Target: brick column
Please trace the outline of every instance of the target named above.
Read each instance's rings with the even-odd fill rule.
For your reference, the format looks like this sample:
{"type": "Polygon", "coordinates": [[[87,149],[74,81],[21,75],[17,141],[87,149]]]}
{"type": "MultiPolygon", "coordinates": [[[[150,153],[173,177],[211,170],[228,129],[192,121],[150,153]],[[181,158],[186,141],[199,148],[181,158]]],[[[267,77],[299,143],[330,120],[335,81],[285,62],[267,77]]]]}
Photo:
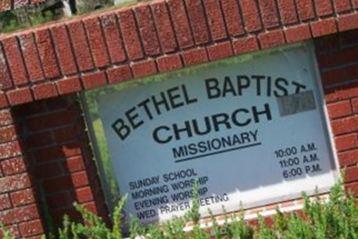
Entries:
{"type": "Polygon", "coordinates": [[[38,205],[36,202],[37,197],[34,188],[34,182],[31,173],[30,167],[23,152],[23,145],[18,136],[21,129],[17,124],[14,116],[9,109],[2,109],[0,112],[0,222],[4,224],[16,237],[27,238],[39,238],[44,232],[44,228],[40,219],[40,213],[38,205]]]}
{"type": "Polygon", "coordinates": [[[30,162],[34,169],[34,182],[41,196],[40,202],[42,206],[50,215],[52,222],[45,222],[50,223],[56,228],[61,225],[64,214],[80,219],[80,215],[75,210],[73,206],[73,202],[78,202],[90,210],[101,216],[108,221],[108,212],[100,184],[96,166],[90,148],[81,108],[78,100],[75,95],[71,95],[36,102],[16,107],[15,106],[14,113],[19,125],[22,128],[21,137],[26,146],[25,152],[30,162]]]}
{"type": "Polygon", "coordinates": [[[352,191],[358,197],[358,64],[357,60],[358,52],[358,30],[344,33],[329,36],[316,40],[316,46],[318,62],[320,69],[330,121],[334,136],[335,144],[339,159],[341,169],[345,169],[345,185],[347,189],[352,191]]]}

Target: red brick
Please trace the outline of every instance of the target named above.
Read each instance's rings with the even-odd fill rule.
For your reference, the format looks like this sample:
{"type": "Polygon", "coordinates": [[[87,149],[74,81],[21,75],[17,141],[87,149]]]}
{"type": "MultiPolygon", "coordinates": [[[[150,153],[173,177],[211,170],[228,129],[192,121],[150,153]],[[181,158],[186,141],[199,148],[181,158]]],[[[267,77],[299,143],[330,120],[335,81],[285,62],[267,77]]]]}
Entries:
{"type": "Polygon", "coordinates": [[[337,68],[335,68],[331,70],[324,71],[321,75],[325,85],[329,85],[339,83],[345,82],[356,79],[358,76],[358,64],[354,64],[352,65],[348,65],[343,67],[337,68]]]}
{"type": "Polygon", "coordinates": [[[332,4],[331,4],[330,0],[314,0],[316,11],[317,15],[322,17],[323,16],[331,15],[333,12],[332,4]]]}
{"type": "Polygon", "coordinates": [[[351,149],[358,147],[358,134],[356,133],[352,134],[335,137],[335,139],[336,147],[338,152],[341,152],[346,150],[351,149]]]}
{"type": "Polygon", "coordinates": [[[35,198],[34,193],[35,193],[32,188],[27,188],[29,189],[19,190],[21,191],[12,192],[10,195],[12,204],[16,207],[27,205],[35,202],[35,198]]]}
{"type": "Polygon", "coordinates": [[[355,167],[349,167],[344,170],[344,178],[345,183],[355,182],[358,181],[358,166],[353,166],[355,167]]]}
{"type": "Polygon", "coordinates": [[[114,14],[108,14],[100,17],[100,19],[105,39],[107,45],[110,58],[111,62],[114,63],[122,62],[126,60],[126,57],[124,48],[123,43],[117,22],[116,17],[114,14]]]}
{"type": "Polygon", "coordinates": [[[1,162],[1,166],[3,173],[7,176],[22,173],[26,171],[26,166],[23,158],[21,157],[15,157],[17,158],[12,158],[1,162]]]}
{"type": "Polygon", "coordinates": [[[98,214],[97,208],[94,202],[90,202],[83,204],[83,207],[89,211],[95,214],[98,214]]]}
{"type": "Polygon", "coordinates": [[[232,36],[236,36],[244,34],[243,24],[241,18],[241,13],[238,4],[239,3],[235,0],[221,0],[221,4],[225,20],[227,30],[229,35],[232,36]]]}
{"type": "Polygon", "coordinates": [[[12,1],[10,0],[2,0],[4,1],[0,1],[0,10],[1,12],[4,11],[10,10],[11,8],[12,1]]]}
{"type": "Polygon", "coordinates": [[[61,147],[55,146],[48,146],[50,147],[42,148],[38,149],[33,151],[33,156],[36,160],[36,161],[40,163],[42,162],[46,162],[66,157],[62,154],[61,147]]]}
{"type": "Polygon", "coordinates": [[[7,64],[5,54],[0,44],[0,89],[7,89],[12,87],[13,85],[13,83],[11,79],[9,70],[7,64]]]}
{"type": "Polygon", "coordinates": [[[313,37],[320,37],[326,35],[332,34],[336,32],[337,30],[336,26],[335,19],[331,18],[327,19],[324,19],[319,21],[313,22],[310,24],[313,37]]]}
{"type": "Polygon", "coordinates": [[[39,214],[37,208],[38,207],[34,204],[18,208],[13,209],[8,211],[0,212],[0,221],[2,221],[5,225],[17,223],[21,222],[26,221],[37,219],[39,218],[39,214]]]}
{"type": "Polygon", "coordinates": [[[147,76],[155,74],[157,71],[156,65],[154,60],[145,60],[143,61],[134,63],[131,67],[135,78],[147,76]]]}
{"type": "Polygon", "coordinates": [[[53,134],[49,131],[43,131],[45,132],[37,133],[32,133],[26,137],[26,147],[33,149],[39,147],[41,147],[53,144],[54,142],[52,135],[53,134]]]}
{"type": "Polygon", "coordinates": [[[5,94],[6,93],[0,92],[0,109],[5,108],[7,108],[9,104],[5,94]]]}
{"type": "MultiPolygon", "coordinates": [[[[45,101],[38,101],[35,103],[27,104],[23,106],[18,107],[14,107],[12,108],[14,117],[17,118],[26,118],[31,115],[39,114],[40,113],[47,112],[47,109],[45,101]]],[[[20,126],[25,125],[19,123],[18,126],[20,126]]],[[[22,127],[17,127],[20,128],[22,127]]],[[[55,97],[54,99],[56,99],[55,97]]]]}
{"type": "Polygon", "coordinates": [[[66,208],[52,209],[51,212],[52,218],[55,225],[59,225],[60,226],[62,224],[64,215],[68,215],[72,220],[80,221],[83,220],[79,212],[72,207],[68,207],[66,208]]]}
{"type": "Polygon", "coordinates": [[[341,100],[350,99],[348,98],[358,97],[358,83],[353,83],[348,86],[350,87],[344,86],[338,87],[338,86],[334,88],[328,89],[325,92],[325,98],[327,102],[331,102],[341,100]]]}
{"type": "Polygon", "coordinates": [[[132,60],[137,60],[143,58],[144,54],[143,53],[141,44],[139,36],[137,30],[135,19],[133,13],[130,9],[126,9],[118,12],[117,16],[118,16],[121,29],[126,51],[129,59],[132,60]]]}
{"type": "Polygon", "coordinates": [[[9,109],[3,109],[5,110],[0,110],[0,126],[5,126],[9,125],[13,122],[11,113],[9,109]]]}
{"type": "Polygon", "coordinates": [[[43,179],[56,177],[60,176],[64,174],[64,171],[61,165],[57,162],[51,162],[49,163],[36,165],[35,172],[36,178],[39,179],[43,179]]]}
{"type": "Polygon", "coordinates": [[[206,19],[204,9],[202,5],[201,0],[185,0],[185,4],[186,2],[188,16],[192,31],[195,43],[199,45],[199,44],[203,44],[209,41],[210,39],[209,30],[207,27],[206,19]]]}
{"type": "Polygon", "coordinates": [[[151,3],[152,12],[158,35],[162,50],[166,53],[169,53],[174,51],[177,49],[177,45],[174,32],[172,26],[168,9],[165,1],[162,1],[158,0],[160,1],[155,1],[151,3]]]}
{"type": "MultiPolygon", "coordinates": [[[[4,227],[10,232],[10,234],[16,238],[19,238],[21,236],[19,231],[18,226],[17,224],[12,224],[14,225],[9,225],[4,227]]],[[[1,238],[3,234],[2,233],[4,232],[0,231],[0,236],[1,238]]]]}
{"type": "Polygon", "coordinates": [[[35,34],[36,43],[37,45],[40,58],[43,68],[45,77],[48,78],[54,78],[59,76],[60,72],[57,63],[54,47],[52,43],[52,39],[50,33],[48,29],[43,29],[45,30],[36,31],[35,34]]]}
{"type": "Polygon", "coordinates": [[[326,105],[331,119],[334,119],[350,115],[352,114],[352,108],[349,100],[344,100],[346,101],[341,101],[334,103],[326,105]]]}
{"type": "Polygon", "coordinates": [[[253,32],[261,30],[262,26],[261,25],[260,15],[259,14],[258,7],[255,2],[256,1],[248,0],[241,0],[239,2],[241,6],[245,28],[248,32],[253,32]]]}
{"type": "Polygon", "coordinates": [[[277,11],[277,7],[275,1],[273,0],[258,0],[261,11],[262,20],[263,20],[264,27],[268,29],[276,27],[279,25],[279,19],[278,17],[279,15],[277,11]]]}
{"type": "Polygon", "coordinates": [[[348,63],[355,62],[358,54],[358,46],[356,47],[345,48],[343,49],[338,51],[334,51],[330,53],[321,54],[317,54],[318,60],[319,65],[321,69],[328,68],[336,67],[342,65],[344,65],[348,63]]]}
{"type": "Polygon", "coordinates": [[[56,143],[61,144],[78,138],[79,137],[79,133],[75,126],[71,125],[70,126],[64,127],[58,129],[54,129],[52,132],[53,135],[56,142],[56,143]]]}
{"type": "Polygon", "coordinates": [[[71,142],[73,143],[68,143],[61,145],[61,150],[64,157],[70,157],[79,155],[83,154],[82,150],[81,146],[82,147],[81,143],[77,142],[71,142]]]}
{"type": "Polygon", "coordinates": [[[104,39],[102,35],[102,31],[99,20],[100,19],[93,17],[89,18],[87,18],[83,20],[84,24],[86,30],[91,51],[95,66],[100,68],[105,66],[109,64],[109,57],[107,51],[107,50],[104,39]]]}
{"type": "Polygon", "coordinates": [[[179,54],[175,54],[171,55],[168,55],[158,58],[157,61],[159,72],[165,72],[174,70],[182,68],[182,62],[179,54]]]}
{"type": "Polygon", "coordinates": [[[299,25],[287,28],[284,33],[285,33],[286,39],[288,43],[293,43],[302,41],[311,38],[311,34],[310,29],[308,24],[302,24],[300,25],[299,25]]]}
{"type": "Polygon", "coordinates": [[[109,83],[112,84],[124,81],[130,80],[132,77],[132,75],[130,67],[128,65],[124,65],[122,66],[111,68],[107,70],[108,80],[109,83]]]}
{"type": "Polygon", "coordinates": [[[358,132],[358,115],[354,115],[356,116],[352,116],[344,118],[331,121],[331,123],[334,135],[339,135],[349,133],[358,132]]]}
{"type": "Polygon", "coordinates": [[[49,207],[52,209],[67,207],[71,207],[72,205],[76,200],[74,195],[68,191],[64,191],[62,192],[61,192],[49,195],[46,199],[47,202],[49,207]]]}
{"type": "Polygon", "coordinates": [[[70,176],[68,175],[64,176],[58,177],[57,178],[47,179],[43,181],[43,186],[44,190],[48,193],[52,193],[65,190],[69,190],[73,188],[74,186],[74,184],[73,184],[70,176]]]}
{"type": "Polygon", "coordinates": [[[312,19],[315,17],[313,3],[312,5],[312,0],[296,0],[297,8],[298,13],[300,20],[305,21],[312,19]]]}
{"type": "Polygon", "coordinates": [[[356,44],[358,40],[358,31],[353,31],[353,30],[351,31],[347,31],[343,34],[340,34],[339,36],[339,40],[341,44],[340,45],[344,47],[346,46],[348,47],[356,44]]]}
{"type": "Polygon", "coordinates": [[[51,29],[52,34],[54,43],[58,58],[62,74],[67,75],[77,72],[77,68],[76,63],[74,59],[74,55],[72,51],[71,46],[69,35],[66,26],[62,25],[59,25],[52,28],[51,29]]]}
{"type": "Polygon", "coordinates": [[[20,224],[19,226],[20,232],[23,237],[27,237],[31,236],[38,235],[42,234],[44,231],[42,224],[40,220],[33,220],[35,221],[25,222],[20,224]]]}
{"type": "Polygon", "coordinates": [[[64,168],[66,168],[70,173],[80,171],[85,169],[84,161],[82,157],[80,156],[74,156],[76,157],[69,158],[68,157],[64,163],[64,168]]]}
{"type": "Polygon", "coordinates": [[[342,168],[345,167],[355,165],[358,163],[358,149],[354,149],[356,150],[351,150],[344,152],[338,154],[340,165],[342,168]]]}
{"type": "Polygon", "coordinates": [[[285,41],[283,33],[281,30],[277,30],[269,32],[260,34],[259,34],[258,38],[262,48],[264,49],[266,48],[270,48],[278,46],[285,43],[285,41]]]}
{"type": "Polygon", "coordinates": [[[0,197],[0,211],[2,211],[12,207],[9,196],[7,195],[9,194],[1,194],[0,197]]]}
{"type": "Polygon", "coordinates": [[[58,95],[58,93],[56,89],[56,85],[52,82],[46,82],[38,85],[34,85],[32,88],[33,93],[36,100],[46,99],[47,98],[54,97],[58,95]]]}
{"type": "Polygon", "coordinates": [[[87,173],[86,171],[80,171],[82,172],[77,172],[72,174],[71,177],[72,179],[72,183],[75,188],[77,187],[81,187],[86,186],[89,184],[87,173]]]}
{"type": "Polygon", "coordinates": [[[93,196],[92,191],[90,187],[86,187],[78,189],[75,190],[76,194],[77,201],[80,203],[84,203],[86,202],[93,201],[93,196]]]}
{"type": "Polygon", "coordinates": [[[223,14],[220,9],[220,1],[218,0],[207,0],[203,2],[204,4],[206,14],[209,27],[212,39],[214,40],[218,40],[226,38],[227,36],[225,24],[223,16],[223,14]]]}
{"type": "MultiPolygon", "coordinates": [[[[66,110],[68,109],[75,104],[73,98],[69,97],[58,97],[50,99],[49,99],[43,102],[46,104],[46,111],[51,112],[49,111],[66,110]]],[[[43,110],[39,110],[39,112],[43,112],[43,110]]],[[[35,105],[36,105],[36,103],[32,104],[35,105]]]]}
{"type": "Polygon", "coordinates": [[[7,126],[5,127],[0,127],[0,143],[12,141],[16,139],[17,138],[17,134],[16,130],[14,126],[7,126]]]}
{"type": "Polygon", "coordinates": [[[225,42],[223,42],[210,46],[207,47],[208,54],[210,61],[218,60],[221,59],[226,58],[233,55],[233,52],[230,40],[225,42]]]}
{"type": "Polygon", "coordinates": [[[181,49],[187,48],[193,46],[194,44],[188,19],[186,12],[185,6],[183,0],[169,0],[168,3],[169,9],[172,19],[173,24],[177,39],[179,45],[181,49]]]}
{"type": "Polygon", "coordinates": [[[25,174],[17,174],[12,176],[8,176],[4,178],[0,178],[0,193],[10,192],[11,191],[18,190],[30,187],[31,186],[29,177],[28,177],[27,173],[23,173],[25,174]]]}
{"type": "Polygon", "coordinates": [[[352,7],[349,0],[333,0],[334,7],[336,11],[336,12],[340,13],[345,12],[351,10],[352,7]]]}
{"type": "Polygon", "coordinates": [[[157,35],[156,30],[150,8],[147,4],[143,4],[134,8],[135,15],[137,20],[142,42],[144,49],[146,55],[151,56],[155,56],[160,54],[161,52],[160,46],[157,35]]]}
{"type": "Polygon", "coordinates": [[[352,107],[353,111],[355,114],[358,113],[358,98],[355,98],[351,100],[352,107]]]}
{"type": "Polygon", "coordinates": [[[2,41],[5,52],[7,58],[8,64],[10,67],[11,65],[10,70],[14,84],[18,86],[28,83],[27,73],[26,72],[25,67],[21,53],[18,43],[18,40],[14,37],[10,37],[8,38],[2,40],[2,41]]]}
{"type": "Polygon", "coordinates": [[[358,9],[358,0],[352,0],[353,7],[356,9],[358,9]]]}
{"type": "Polygon", "coordinates": [[[233,44],[232,42],[234,53],[235,55],[239,55],[241,54],[259,50],[258,42],[257,41],[256,37],[252,37],[245,37],[233,40],[233,44]]]}
{"type": "Polygon", "coordinates": [[[82,89],[81,83],[79,77],[75,76],[62,80],[56,82],[58,92],[62,95],[81,91],[82,89]]]}
{"type": "Polygon", "coordinates": [[[29,88],[20,88],[12,90],[11,90],[7,92],[7,96],[10,104],[12,105],[16,105],[25,103],[30,102],[33,100],[31,92],[29,88]]]}
{"type": "Polygon", "coordinates": [[[358,197],[358,182],[352,182],[354,183],[345,184],[344,187],[345,185],[345,189],[349,194],[353,194],[356,197],[358,197]]]}
{"type": "Polygon", "coordinates": [[[78,115],[75,110],[60,110],[62,111],[53,112],[49,114],[41,115],[27,119],[27,127],[29,131],[34,132],[42,131],[48,129],[50,129],[56,127],[71,124],[78,118],[78,115]]]}
{"type": "Polygon", "coordinates": [[[19,39],[24,59],[28,74],[31,81],[36,81],[43,80],[44,78],[41,62],[38,53],[38,51],[35,44],[34,37],[32,33],[28,33],[23,35],[19,36],[19,39]]]}
{"type": "Polygon", "coordinates": [[[78,21],[74,21],[68,24],[68,29],[71,39],[71,41],[75,55],[75,59],[78,65],[80,71],[86,71],[94,68],[88,42],[87,43],[86,35],[82,22],[78,21]]]}
{"type": "Polygon", "coordinates": [[[189,50],[183,52],[182,54],[185,66],[186,65],[193,65],[207,62],[208,60],[208,58],[207,53],[205,48],[197,48],[189,50]]]}
{"type": "Polygon", "coordinates": [[[81,78],[83,85],[85,89],[92,89],[97,88],[106,84],[106,77],[105,72],[101,71],[93,73],[90,73],[81,77],[81,78]]]}
{"type": "Polygon", "coordinates": [[[287,25],[295,23],[298,21],[298,16],[297,14],[294,0],[278,0],[278,5],[280,13],[281,19],[284,25],[287,25]]]}
{"type": "Polygon", "coordinates": [[[353,13],[355,14],[343,15],[338,18],[338,27],[339,31],[344,31],[351,30],[357,28],[358,22],[358,15],[357,13],[353,13]]]}
{"type": "Polygon", "coordinates": [[[332,35],[327,35],[323,37],[318,39],[314,42],[315,44],[315,48],[316,52],[320,54],[323,53],[330,53],[334,51],[338,51],[340,47],[339,44],[336,43],[339,42],[341,37],[337,34],[330,34],[332,35]]]}

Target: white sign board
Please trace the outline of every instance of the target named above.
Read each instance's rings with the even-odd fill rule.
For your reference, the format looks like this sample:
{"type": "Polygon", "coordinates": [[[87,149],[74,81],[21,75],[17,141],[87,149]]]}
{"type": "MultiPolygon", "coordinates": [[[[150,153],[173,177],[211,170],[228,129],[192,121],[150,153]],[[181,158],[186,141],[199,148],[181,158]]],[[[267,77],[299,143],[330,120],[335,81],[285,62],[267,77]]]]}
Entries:
{"type": "Polygon", "coordinates": [[[99,109],[121,194],[128,194],[127,212],[138,217],[144,223],[159,221],[182,215],[188,209],[194,182],[198,179],[200,198],[201,212],[205,215],[210,207],[214,214],[222,214],[222,205],[229,211],[240,210],[240,202],[245,207],[257,206],[299,196],[302,191],[311,192],[317,187],[326,190],[335,183],[335,165],[326,127],[322,101],[311,48],[306,45],[255,57],[249,61],[206,68],[193,73],[172,78],[159,82],[151,82],[99,97],[99,109]]]}

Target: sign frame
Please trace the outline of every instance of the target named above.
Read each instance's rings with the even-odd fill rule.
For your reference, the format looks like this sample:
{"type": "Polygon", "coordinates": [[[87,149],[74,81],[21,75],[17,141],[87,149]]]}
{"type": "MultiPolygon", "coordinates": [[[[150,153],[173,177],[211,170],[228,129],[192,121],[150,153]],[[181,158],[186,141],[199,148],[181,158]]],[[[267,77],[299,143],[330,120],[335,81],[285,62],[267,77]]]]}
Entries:
{"type": "MultiPolygon", "coordinates": [[[[313,43],[312,41],[263,51],[256,53],[252,53],[225,59],[217,62],[209,63],[203,65],[195,66],[172,72],[149,77],[136,79],[126,83],[120,83],[116,86],[123,86],[125,88],[127,84],[140,84],[144,81],[158,81],[165,80],[168,76],[173,77],[180,76],[183,71],[185,75],[194,70],[201,70],[204,68],[224,64],[232,64],[230,60],[234,59],[245,61],[253,59],[261,55],[279,51],[284,51],[292,48],[306,46],[309,50],[309,56],[312,60],[312,69],[314,72],[314,83],[318,91],[318,96],[316,100],[318,103],[317,109],[318,108],[324,133],[324,139],[327,145],[330,157],[330,165],[336,181],[340,177],[339,170],[339,166],[337,154],[329,119],[327,107],[324,98],[324,92],[318,66],[313,43]]],[[[88,94],[99,90],[93,90],[93,91],[82,93],[80,96],[84,111],[85,119],[89,133],[90,142],[91,142],[99,172],[101,181],[105,195],[106,202],[111,212],[113,210],[115,202],[118,198],[120,196],[118,191],[114,193],[109,189],[108,174],[104,168],[102,157],[103,157],[103,148],[98,147],[98,134],[93,126],[93,114],[90,109],[93,102],[89,102],[88,94]]],[[[301,191],[283,196],[277,197],[273,200],[263,199],[252,204],[248,203],[245,203],[245,210],[265,205],[278,203],[290,200],[295,200],[301,198],[301,191]]],[[[330,192],[330,188],[320,188],[319,186],[318,190],[305,191],[308,195],[323,194],[330,192]]],[[[106,89],[114,87],[113,85],[111,86],[103,87],[106,89]]]]}

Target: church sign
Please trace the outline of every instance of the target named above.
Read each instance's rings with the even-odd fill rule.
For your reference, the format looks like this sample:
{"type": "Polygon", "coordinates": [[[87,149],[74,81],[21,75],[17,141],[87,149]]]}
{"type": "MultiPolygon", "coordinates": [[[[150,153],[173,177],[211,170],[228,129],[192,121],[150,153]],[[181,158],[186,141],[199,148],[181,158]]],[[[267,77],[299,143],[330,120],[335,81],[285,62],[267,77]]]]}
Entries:
{"type": "Polygon", "coordinates": [[[304,191],[311,193],[317,188],[325,192],[334,184],[336,176],[336,168],[324,111],[324,105],[311,46],[303,45],[254,56],[249,60],[203,68],[189,74],[184,74],[161,81],[137,85],[117,92],[105,94],[98,97],[98,106],[115,174],[121,194],[129,195],[125,211],[137,217],[144,223],[166,220],[175,216],[183,215],[189,207],[194,183],[198,182],[202,215],[207,215],[209,207],[215,215],[222,213],[223,205],[228,212],[240,210],[240,204],[245,208],[296,198],[304,191]]]}

